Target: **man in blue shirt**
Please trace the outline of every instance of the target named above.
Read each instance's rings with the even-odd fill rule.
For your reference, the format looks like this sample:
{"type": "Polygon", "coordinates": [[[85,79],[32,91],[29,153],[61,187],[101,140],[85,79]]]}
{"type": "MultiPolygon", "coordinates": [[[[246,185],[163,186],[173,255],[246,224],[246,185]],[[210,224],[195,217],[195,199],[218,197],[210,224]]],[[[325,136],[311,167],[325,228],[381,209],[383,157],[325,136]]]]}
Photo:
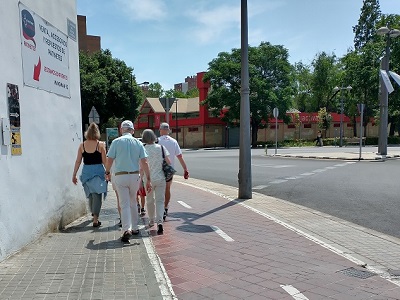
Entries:
{"type": "Polygon", "coordinates": [[[113,140],[107,153],[106,172],[106,178],[110,181],[110,170],[114,161],[114,182],[116,186],[120,202],[121,212],[122,230],[123,234],[121,238],[121,242],[129,242],[130,235],[139,233],[138,224],[139,217],[137,209],[136,196],[140,181],[139,170],[143,169],[146,179],[146,188],[148,192],[151,190],[151,185],[149,168],[147,160],[147,154],[142,143],[137,139],[133,137],[134,129],[133,122],[126,120],[121,123],[121,136],[113,140]]]}

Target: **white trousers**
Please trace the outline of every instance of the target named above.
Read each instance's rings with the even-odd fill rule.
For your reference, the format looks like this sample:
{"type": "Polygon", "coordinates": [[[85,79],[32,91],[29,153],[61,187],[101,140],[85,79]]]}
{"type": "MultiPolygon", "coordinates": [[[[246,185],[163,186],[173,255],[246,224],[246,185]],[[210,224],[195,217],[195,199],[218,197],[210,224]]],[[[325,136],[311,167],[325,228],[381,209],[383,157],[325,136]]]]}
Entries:
{"type": "Polygon", "coordinates": [[[157,224],[163,224],[164,203],[165,199],[165,195],[166,181],[163,179],[155,181],[152,181],[152,189],[150,193],[147,193],[146,198],[147,211],[150,222],[154,222],[157,224]]]}
{"type": "Polygon", "coordinates": [[[121,214],[122,232],[130,230],[138,230],[138,223],[139,217],[138,213],[136,197],[137,191],[139,187],[140,179],[139,174],[126,174],[122,175],[114,175],[114,182],[118,192],[121,210],[121,214]]]}

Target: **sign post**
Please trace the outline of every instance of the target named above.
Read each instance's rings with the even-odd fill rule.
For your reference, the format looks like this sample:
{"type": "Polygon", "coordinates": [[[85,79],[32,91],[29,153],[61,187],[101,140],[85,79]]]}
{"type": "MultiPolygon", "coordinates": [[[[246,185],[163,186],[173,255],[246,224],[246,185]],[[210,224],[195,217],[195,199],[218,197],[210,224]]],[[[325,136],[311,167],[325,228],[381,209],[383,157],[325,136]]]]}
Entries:
{"type": "Polygon", "coordinates": [[[88,117],[89,119],[89,123],[95,122],[93,123],[99,124],[100,122],[100,117],[97,111],[93,105],[92,108],[90,112],[88,117]]]}
{"type": "Polygon", "coordinates": [[[159,98],[159,100],[164,109],[166,113],[166,121],[169,125],[169,112],[171,107],[175,100],[175,98],[159,98]]]}
{"type": "Polygon", "coordinates": [[[279,114],[279,110],[276,106],[273,110],[273,115],[275,119],[275,156],[277,153],[277,138],[278,134],[277,129],[278,131],[277,119],[279,114]]]}
{"type": "Polygon", "coordinates": [[[359,160],[361,160],[362,152],[362,147],[363,129],[363,113],[365,105],[363,104],[357,104],[358,110],[360,114],[360,139],[359,146],[360,144],[359,155],[359,160]]]}

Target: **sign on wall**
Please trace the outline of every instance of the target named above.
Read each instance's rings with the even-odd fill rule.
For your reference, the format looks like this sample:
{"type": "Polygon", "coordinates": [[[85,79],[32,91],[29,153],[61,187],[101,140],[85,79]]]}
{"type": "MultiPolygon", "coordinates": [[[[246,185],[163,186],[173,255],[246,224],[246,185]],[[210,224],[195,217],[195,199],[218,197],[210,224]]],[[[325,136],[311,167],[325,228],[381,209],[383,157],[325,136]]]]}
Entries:
{"type": "Polygon", "coordinates": [[[67,36],[49,23],[19,2],[21,33],[21,46],[24,84],[33,87],[64,96],[70,97],[68,40],[67,36]]]}
{"type": "Polygon", "coordinates": [[[113,140],[119,136],[118,132],[118,128],[106,128],[106,146],[108,150],[113,140]]]}
{"type": "Polygon", "coordinates": [[[20,111],[19,92],[18,85],[7,83],[7,90],[8,106],[9,116],[11,131],[11,155],[21,155],[22,153],[21,141],[20,126],[20,111]]]}

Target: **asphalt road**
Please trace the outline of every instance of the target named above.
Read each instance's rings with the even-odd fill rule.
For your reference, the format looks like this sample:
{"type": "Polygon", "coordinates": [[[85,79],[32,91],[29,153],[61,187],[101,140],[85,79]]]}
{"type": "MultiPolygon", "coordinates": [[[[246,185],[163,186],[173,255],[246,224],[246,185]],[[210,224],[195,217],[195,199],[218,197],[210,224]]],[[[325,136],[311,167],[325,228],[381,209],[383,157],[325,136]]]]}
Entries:
{"type": "MultiPolygon", "coordinates": [[[[400,205],[398,187],[398,182],[400,178],[400,160],[395,159],[384,161],[351,161],[300,159],[272,157],[264,156],[264,149],[254,149],[252,153],[252,173],[253,191],[293,202],[343,219],[374,230],[400,238],[400,205]]],[[[189,168],[191,177],[238,187],[237,178],[239,159],[239,149],[221,149],[211,150],[201,149],[199,150],[184,150],[184,156],[189,168]]],[[[178,174],[182,172],[178,165],[178,174]]]]}

